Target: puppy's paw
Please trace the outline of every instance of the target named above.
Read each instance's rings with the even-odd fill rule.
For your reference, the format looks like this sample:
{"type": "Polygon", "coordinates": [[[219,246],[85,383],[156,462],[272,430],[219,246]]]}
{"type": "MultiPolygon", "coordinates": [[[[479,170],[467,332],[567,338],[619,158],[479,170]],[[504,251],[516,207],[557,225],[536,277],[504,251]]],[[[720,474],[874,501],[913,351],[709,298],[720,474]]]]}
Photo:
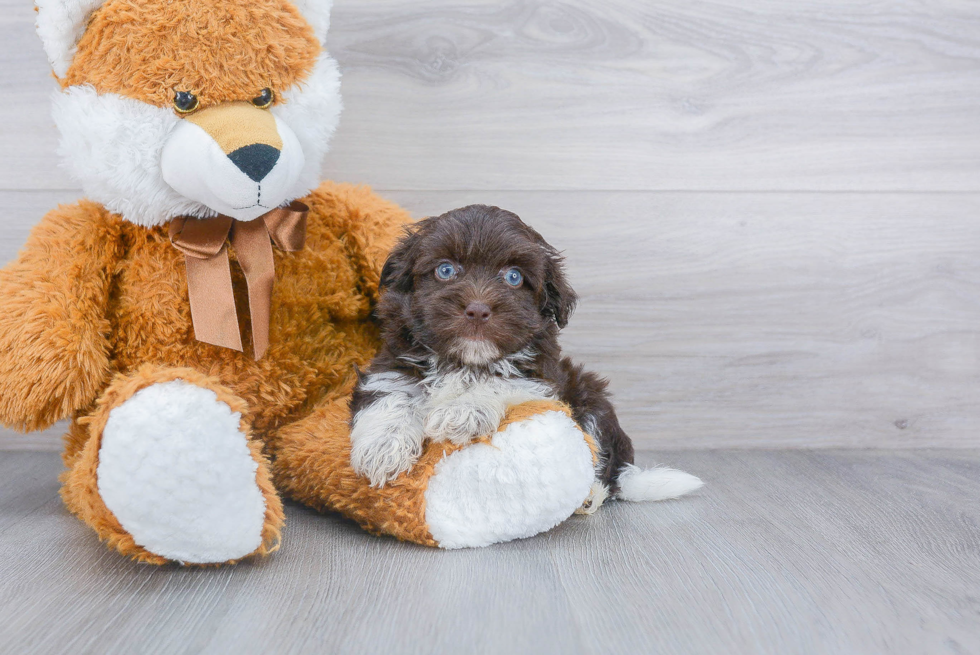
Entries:
{"type": "Polygon", "coordinates": [[[458,445],[464,445],[476,438],[489,435],[495,432],[504,415],[505,409],[502,404],[477,404],[458,402],[433,408],[426,416],[423,426],[425,436],[435,441],[449,441],[458,445]]]}
{"type": "Polygon", "coordinates": [[[421,455],[421,442],[403,439],[395,434],[389,434],[386,438],[378,439],[371,442],[357,441],[352,440],[350,459],[351,465],[355,472],[362,476],[367,477],[373,487],[381,487],[410,469],[421,455]]]}
{"type": "Polygon", "coordinates": [[[409,404],[387,403],[376,403],[364,409],[355,416],[350,436],[351,442],[350,462],[355,472],[369,479],[373,487],[381,487],[412,467],[421,455],[423,439],[421,422],[409,404]]]}

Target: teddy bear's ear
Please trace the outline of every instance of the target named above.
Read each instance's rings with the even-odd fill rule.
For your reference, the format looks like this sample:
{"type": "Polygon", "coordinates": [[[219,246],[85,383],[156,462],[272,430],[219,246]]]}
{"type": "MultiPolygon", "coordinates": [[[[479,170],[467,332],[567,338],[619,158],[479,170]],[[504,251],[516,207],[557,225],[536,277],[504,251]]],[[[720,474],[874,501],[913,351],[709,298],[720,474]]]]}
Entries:
{"type": "Polygon", "coordinates": [[[330,13],[333,0],[291,0],[298,9],[312,26],[317,37],[321,44],[325,43],[327,33],[329,29],[330,21],[330,13]]]}
{"type": "Polygon", "coordinates": [[[67,72],[75,53],[77,43],[85,29],[89,16],[106,1],[104,0],[34,0],[37,8],[36,29],[42,41],[51,66],[58,77],[64,77],[67,72]]]}

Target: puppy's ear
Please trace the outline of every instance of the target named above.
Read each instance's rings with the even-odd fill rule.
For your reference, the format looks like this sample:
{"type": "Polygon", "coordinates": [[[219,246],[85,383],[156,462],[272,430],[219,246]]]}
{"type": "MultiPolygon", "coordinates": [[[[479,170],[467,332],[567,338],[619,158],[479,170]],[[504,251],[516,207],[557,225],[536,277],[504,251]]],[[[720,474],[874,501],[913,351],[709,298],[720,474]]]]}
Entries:
{"type": "Polygon", "coordinates": [[[560,329],[564,328],[577,302],[577,295],[568,282],[565,274],[563,258],[559,252],[545,242],[543,246],[546,258],[545,271],[544,296],[542,314],[553,318],[560,329]]]}
{"type": "Polygon", "coordinates": [[[381,272],[379,285],[381,289],[390,289],[404,293],[412,291],[413,285],[412,272],[416,256],[417,246],[420,240],[419,230],[416,224],[407,228],[405,234],[397,243],[389,254],[381,272]]]}

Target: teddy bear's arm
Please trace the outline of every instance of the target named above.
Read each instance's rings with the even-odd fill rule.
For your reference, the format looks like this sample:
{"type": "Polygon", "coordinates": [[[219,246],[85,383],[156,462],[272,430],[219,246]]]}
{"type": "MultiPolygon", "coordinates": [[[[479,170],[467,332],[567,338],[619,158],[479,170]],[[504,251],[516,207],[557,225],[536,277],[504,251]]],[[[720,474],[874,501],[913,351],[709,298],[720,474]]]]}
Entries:
{"type": "Polygon", "coordinates": [[[0,271],[0,423],[22,431],[43,429],[91,403],[109,376],[107,303],[114,265],[120,258],[122,245],[118,225],[101,206],[84,201],[76,205],[62,206],[48,213],[34,229],[17,258],[0,271]]]}
{"type": "Polygon", "coordinates": [[[374,303],[378,298],[378,288],[381,272],[388,254],[398,238],[403,235],[405,227],[412,223],[411,216],[401,207],[374,194],[369,187],[352,185],[344,183],[324,182],[309,198],[317,214],[330,223],[333,230],[342,235],[352,262],[362,281],[364,294],[374,303]]]}

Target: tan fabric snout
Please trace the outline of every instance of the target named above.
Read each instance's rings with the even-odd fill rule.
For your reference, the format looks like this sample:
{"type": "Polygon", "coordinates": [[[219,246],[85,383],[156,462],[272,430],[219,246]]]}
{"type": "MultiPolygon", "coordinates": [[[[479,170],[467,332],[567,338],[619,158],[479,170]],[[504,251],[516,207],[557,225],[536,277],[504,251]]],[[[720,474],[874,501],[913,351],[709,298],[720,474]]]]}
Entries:
{"type": "Polygon", "coordinates": [[[225,154],[229,154],[247,146],[260,144],[270,146],[281,151],[284,145],[278,131],[274,117],[269,110],[260,109],[247,102],[232,102],[218,105],[204,109],[188,116],[186,120],[202,128],[222,149],[225,154]]]}

